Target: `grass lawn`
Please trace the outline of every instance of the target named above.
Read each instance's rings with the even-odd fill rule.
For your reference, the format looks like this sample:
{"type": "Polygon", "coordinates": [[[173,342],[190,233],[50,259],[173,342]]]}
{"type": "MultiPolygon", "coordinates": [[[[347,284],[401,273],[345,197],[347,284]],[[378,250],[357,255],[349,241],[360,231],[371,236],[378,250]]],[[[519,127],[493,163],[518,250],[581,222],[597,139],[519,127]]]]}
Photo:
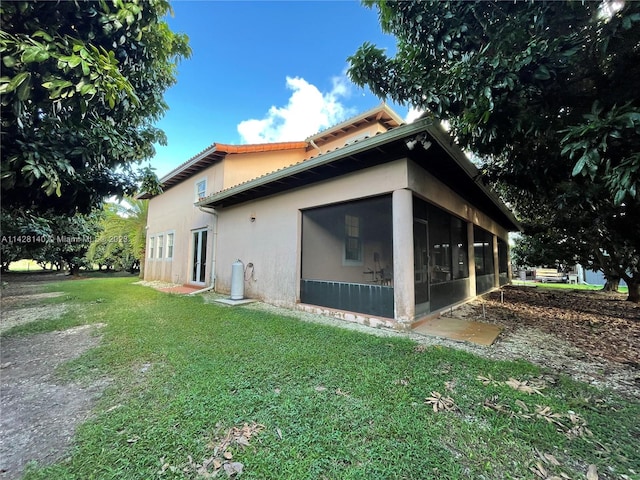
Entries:
{"type": "MultiPolygon", "coordinates": [[[[522,281],[513,279],[513,285],[520,286],[527,286],[552,289],[577,290],[600,291],[604,287],[601,285],[579,284],[558,283],[550,282],[545,283],[529,281],[522,281]]],[[[628,293],[628,286],[620,286],[618,290],[621,293],[628,293]]]]}
{"type": "Polygon", "coordinates": [[[91,279],[50,284],[51,290],[64,291],[72,310],[58,320],[27,325],[8,332],[13,336],[89,323],[105,323],[102,345],[65,366],[58,374],[67,380],[86,381],[105,375],[113,380],[90,419],[77,430],[74,449],[68,459],[52,466],[28,468],[25,479],[144,479],[205,478],[217,471],[221,479],[242,465],[242,479],[503,479],[535,479],[564,473],[571,478],[585,478],[590,465],[596,466],[601,479],[639,478],[640,402],[596,390],[563,377],[552,376],[525,362],[495,362],[447,348],[419,346],[410,340],[379,337],[279,316],[253,309],[205,304],[201,298],[168,295],[135,284],[127,278],[91,279]]]}
{"type": "Polygon", "coordinates": [[[30,272],[37,271],[35,272],[43,271],[43,268],[34,261],[36,260],[24,259],[10,263],[9,268],[10,272],[30,272]]]}

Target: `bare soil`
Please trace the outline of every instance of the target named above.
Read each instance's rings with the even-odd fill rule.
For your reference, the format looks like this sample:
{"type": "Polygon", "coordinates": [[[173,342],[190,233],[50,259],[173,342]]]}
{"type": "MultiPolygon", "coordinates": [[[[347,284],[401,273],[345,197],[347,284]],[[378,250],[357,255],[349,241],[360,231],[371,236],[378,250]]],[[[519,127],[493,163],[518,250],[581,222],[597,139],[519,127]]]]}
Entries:
{"type": "MultiPolygon", "coordinates": [[[[3,337],[0,342],[0,476],[3,480],[20,478],[27,463],[49,464],[63,458],[69,447],[77,425],[88,418],[94,404],[108,383],[104,378],[85,383],[64,382],[55,374],[56,368],[98,345],[100,341],[99,331],[100,325],[85,325],[62,331],[24,336],[3,337]]],[[[3,281],[11,280],[2,291],[2,313],[0,323],[0,333],[16,325],[56,318],[68,309],[65,304],[41,305],[43,299],[61,296],[60,292],[42,292],[44,282],[65,279],[55,274],[44,274],[3,276],[3,281]]]]}
{"type": "MultiPolygon", "coordinates": [[[[640,399],[640,306],[624,301],[625,295],[596,292],[558,291],[534,288],[507,287],[447,313],[456,317],[498,324],[504,329],[493,346],[486,347],[444,339],[371,328],[299,312],[293,312],[257,303],[244,308],[259,308],[297,316],[302,320],[326,323],[388,336],[407,336],[423,344],[449,346],[469,351],[488,358],[506,360],[523,359],[596,386],[611,388],[626,396],[640,399]]],[[[26,337],[12,336],[2,338],[0,357],[1,390],[0,401],[0,479],[19,479],[27,462],[34,461],[43,464],[55,462],[67,454],[76,426],[90,416],[92,407],[109,381],[104,378],[81,384],[65,382],[55,375],[55,368],[100,344],[99,325],[77,327],[66,331],[38,334],[26,337]]],[[[52,294],[43,295],[41,282],[62,280],[59,276],[37,274],[35,278],[26,274],[18,280],[12,277],[9,286],[2,291],[2,316],[0,332],[16,324],[42,320],[62,313],[68,308],[64,304],[48,305],[40,303],[52,294]]]]}

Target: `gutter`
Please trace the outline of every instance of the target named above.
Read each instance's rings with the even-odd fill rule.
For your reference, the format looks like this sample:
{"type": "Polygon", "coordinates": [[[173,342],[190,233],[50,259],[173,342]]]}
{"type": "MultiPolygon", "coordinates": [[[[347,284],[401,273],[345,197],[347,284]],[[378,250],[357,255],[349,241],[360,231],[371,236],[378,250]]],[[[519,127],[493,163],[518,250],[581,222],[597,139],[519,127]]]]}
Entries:
{"type": "Polygon", "coordinates": [[[412,123],[403,125],[384,133],[351,144],[337,150],[332,151],[262,176],[211,195],[196,203],[196,206],[203,207],[223,201],[227,198],[273,182],[285,179],[310,169],[330,163],[338,159],[352,155],[408,137],[425,131],[448,153],[451,158],[472,180],[486,196],[520,232],[523,228],[498,197],[479,181],[479,171],[456,145],[451,143],[451,138],[430,118],[423,118],[412,123]]]}

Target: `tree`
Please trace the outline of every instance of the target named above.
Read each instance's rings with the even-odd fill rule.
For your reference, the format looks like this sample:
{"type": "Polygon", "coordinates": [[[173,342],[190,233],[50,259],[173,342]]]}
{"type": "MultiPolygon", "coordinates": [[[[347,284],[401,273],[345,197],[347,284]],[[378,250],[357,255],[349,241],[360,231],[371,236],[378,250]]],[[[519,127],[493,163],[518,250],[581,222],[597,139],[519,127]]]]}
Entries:
{"type": "Polygon", "coordinates": [[[55,215],[52,211],[47,211],[38,216],[19,210],[11,212],[3,209],[2,216],[2,267],[6,272],[9,262],[24,258],[30,258],[42,265],[50,263],[60,269],[67,267],[71,274],[77,275],[80,268],[87,266],[85,255],[99,229],[98,222],[98,215],[95,211],[88,214],[62,215],[55,215]]]}
{"type": "Polygon", "coordinates": [[[588,2],[406,2],[368,1],[366,5],[378,7],[383,30],[397,36],[397,54],[391,58],[371,44],[364,44],[350,59],[349,77],[360,86],[366,85],[379,96],[414,105],[441,120],[449,120],[453,136],[464,147],[486,159],[482,170],[486,180],[496,186],[517,214],[529,227],[558,231],[588,248],[592,257],[606,250],[611,268],[629,284],[629,300],[640,302],[640,207],[640,48],[640,3],[588,2]]]}
{"type": "Polygon", "coordinates": [[[163,99],[163,92],[174,83],[177,61],[190,55],[186,36],[172,32],[162,18],[170,10],[167,0],[115,0],[60,2],[38,1],[13,1],[0,4],[1,21],[0,48],[3,65],[0,81],[0,100],[2,108],[2,141],[3,159],[1,173],[4,208],[21,208],[25,211],[42,211],[46,208],[57,214],[88,213],[108,196],[133,193],[143,181],[145,190],[153,186],[154,174],[149,168],[136,169],[140,162],[153,156],[153,142],[165,143],[165,135],[153,125],[168,108],[163,99]]]}
{"type": "Polygon", "coordinates": [[[148,210],[148,201],[136,199],[131,197],[126,197],[119,203],[108,203],[104,204],[100,226],[101,230],[90,247],[88,253],[88,258],[96,263],[100,263],[120,269],[133,271],[138,266],[140,270],[140,278],[144,273],[144,265],[146,242],[146,230],[148,210]]]}

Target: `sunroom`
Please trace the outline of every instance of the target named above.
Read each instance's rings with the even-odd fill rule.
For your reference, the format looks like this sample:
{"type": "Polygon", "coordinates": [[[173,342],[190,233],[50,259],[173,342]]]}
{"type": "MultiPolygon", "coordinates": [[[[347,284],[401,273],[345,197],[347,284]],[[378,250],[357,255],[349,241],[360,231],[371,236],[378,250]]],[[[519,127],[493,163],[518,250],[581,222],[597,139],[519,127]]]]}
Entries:
{"type": "Polygon", "coordinates": [[[237,258],[249,263],[261,274],[246,280],[246,295],[277,305],[335,314],[341,318],[404,329],[429,316],[495,288],[509,281],[507,232],[520,228],[511,213],[479,180],[477,170],[440,127],[425,119],[413,124],[405,125],[318,156],[207,197],[196,205],[216,209],[216,291],[229,291],[230,265],[237,258]]]}

